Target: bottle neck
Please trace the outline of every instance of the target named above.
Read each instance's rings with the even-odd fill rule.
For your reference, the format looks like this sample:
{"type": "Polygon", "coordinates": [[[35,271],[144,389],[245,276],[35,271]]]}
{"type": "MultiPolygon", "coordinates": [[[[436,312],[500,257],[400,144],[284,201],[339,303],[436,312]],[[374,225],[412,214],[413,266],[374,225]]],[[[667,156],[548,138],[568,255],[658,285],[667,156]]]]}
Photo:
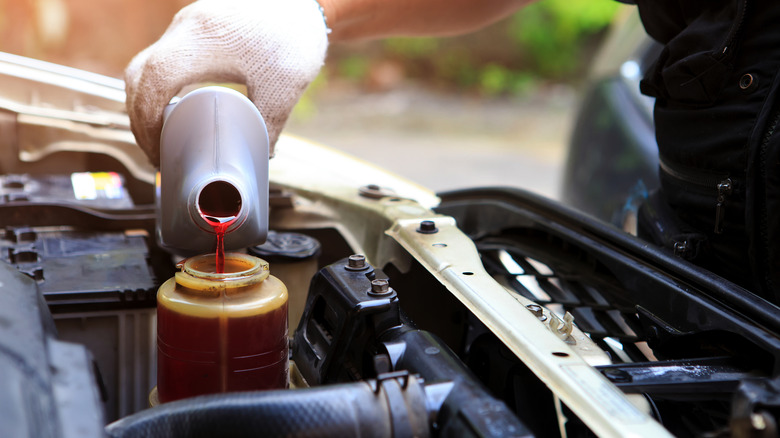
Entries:
{"type": "Polygon", "coordinates": [[[225,253],[224,272],[217,274],[215,254],[201,255],[189,258],[176,265],[182,271],[176,273],[175,278],[178,284],[191,289],[202,290],[246,287],[264,281],[270,274],[269,264],[265,260],[245,254],[235,253],[225,253]]]}

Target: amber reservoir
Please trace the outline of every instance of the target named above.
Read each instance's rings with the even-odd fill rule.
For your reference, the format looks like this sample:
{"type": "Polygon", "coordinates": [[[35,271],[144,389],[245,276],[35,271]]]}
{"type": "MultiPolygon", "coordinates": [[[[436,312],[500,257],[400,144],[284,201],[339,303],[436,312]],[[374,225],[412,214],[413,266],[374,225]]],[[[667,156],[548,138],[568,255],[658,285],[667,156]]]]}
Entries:
{"type": "Polygon", "coordinates": [[[216,258],[214,254],[192,257],[177,265],[181,270],[161,286],[158,292],[157,322],[158,366],[157,384],[160,402],[166,402],[193,396],[220,392],[286,388],[288,384],[288,335],[287,330],[288,295],[285,285],[270,273],[268,263],[259,258],[244,254],[226,253],[223,273],[216,273],[216,258]]]}

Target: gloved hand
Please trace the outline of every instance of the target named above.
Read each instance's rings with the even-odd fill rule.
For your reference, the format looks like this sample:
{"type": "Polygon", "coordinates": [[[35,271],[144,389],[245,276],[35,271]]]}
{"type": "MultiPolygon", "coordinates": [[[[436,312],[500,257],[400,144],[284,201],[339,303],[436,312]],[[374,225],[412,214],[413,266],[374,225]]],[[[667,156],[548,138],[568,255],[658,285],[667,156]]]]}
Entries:
{"type": "Polygon", "coordinates": [[[267,125],[272,155],[274,145],[292,109],[309,83],[315,78],[323,64],[327,47],[327,28],[318,4],[315,0],[198,0],[179,11],[162,37],[134,58],[125,71],[128,113],[136,140],[155,165],[159,165],[159,144],[162,125],[162,113],[168,101],[186,85],[203,82],[229,82],[246,84],[249,97],[259,109],[267,125]]]}

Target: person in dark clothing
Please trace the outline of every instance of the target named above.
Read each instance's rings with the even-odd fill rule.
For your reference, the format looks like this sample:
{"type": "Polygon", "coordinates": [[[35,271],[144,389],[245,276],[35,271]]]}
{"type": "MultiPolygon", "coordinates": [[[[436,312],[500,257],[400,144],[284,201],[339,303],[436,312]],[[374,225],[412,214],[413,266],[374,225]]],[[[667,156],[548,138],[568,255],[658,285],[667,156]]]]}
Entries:
{"type": "MultiPolygon", "coordinates": [[[[661,189],[644,208],[649,224],[642,232],[688,259],[739,284],[772,301],[780,303],[780,149],[775,131],[780,115],[777,99],[780,34],[780,9],[767,0],[635,0],[648,35],[665,45],[661,55],[640,85],[643,92],[656,98],[655,119],[660,161],[661,189]],[[653,226],[668,231],[670,223],[681,232],[670,235],[653,232],[653,226]]],[[[182,9],[161,39],[134,58],[126,71],[128,113],[137,141],[155,163],[157,159],[163,107],[184,85],[207,81],[246,82],[249,95],[265,118],[273,146],[294,104],[322,66],[328,43],[395,36],[451,35],[471,31],[503,18],[532,0],[396,0],[293,0],[282,2],[270,0],[200,0],[182,9]]]]}
{"type": "Polygon", "coordinates": [[[777,74],[780,63],[780,31],[777,25],[780,14],[780,6],[768,0],[710,1],[636,0],[647,34],[664,45],[663,51],[640,85],[642,92],[656,98],[654,117],[659,150],[661,191],[658,196],[670,206],[681,228],[692,231],[687,242],[671,242],[688,245],[692,261],[721,275],[774,302],[780,302],[780,235],[780,150],[775,132],[780,115],[777,74]]]}

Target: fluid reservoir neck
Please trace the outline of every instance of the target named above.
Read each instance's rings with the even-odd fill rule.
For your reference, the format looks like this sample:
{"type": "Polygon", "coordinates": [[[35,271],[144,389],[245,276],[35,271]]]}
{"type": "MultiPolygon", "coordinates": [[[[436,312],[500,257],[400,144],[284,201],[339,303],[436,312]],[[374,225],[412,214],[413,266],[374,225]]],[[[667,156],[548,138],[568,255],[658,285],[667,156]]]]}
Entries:
{"type": "Polygon", "coordinates": [[[224,273],[217,273],[215,258],[213,254],[202,255],[189,258],[176,265],[182,271],[175,274],[175,280],[178,285],[192,289],[201,290],[244,287],[262,282],[270,275],[269,263],[262,259],[244,254],[236,253],[225,254],[224,273]]]}

